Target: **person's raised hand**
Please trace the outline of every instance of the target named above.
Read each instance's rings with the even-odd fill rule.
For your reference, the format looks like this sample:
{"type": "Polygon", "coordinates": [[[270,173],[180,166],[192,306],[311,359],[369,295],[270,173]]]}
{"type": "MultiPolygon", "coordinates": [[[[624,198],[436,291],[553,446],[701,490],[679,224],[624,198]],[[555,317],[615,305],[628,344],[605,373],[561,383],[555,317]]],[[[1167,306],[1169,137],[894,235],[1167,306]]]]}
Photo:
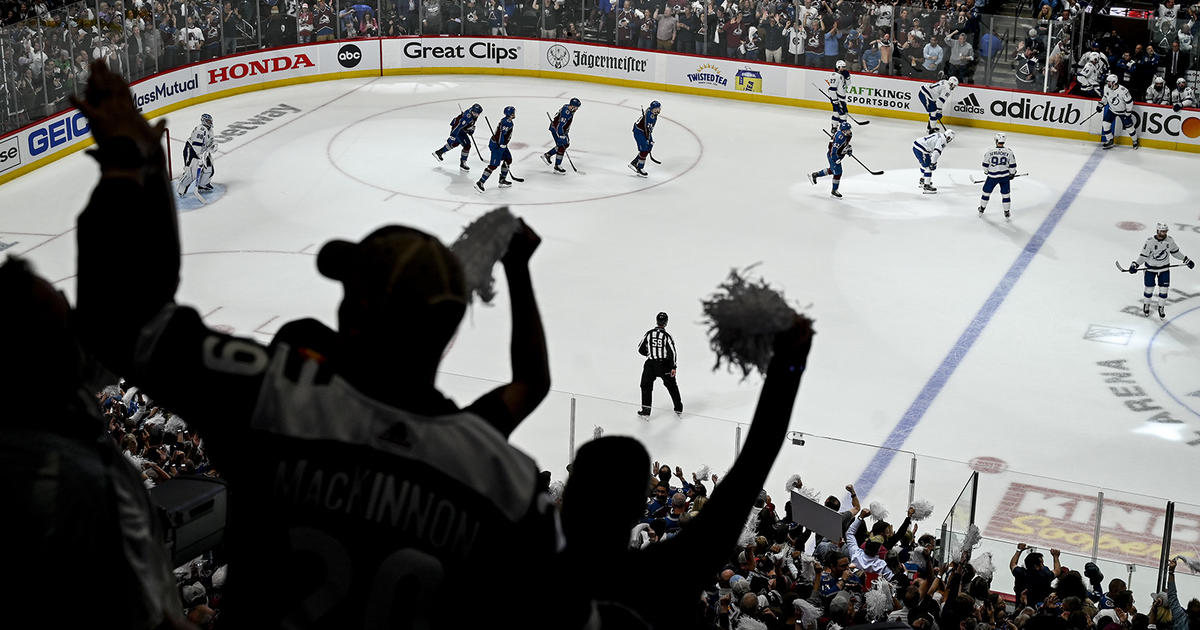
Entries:
{"type": "Polygon", "coordinates": [[[135,167],[156,156],[162,156],[161,138],[166,127],[164,120],[160,120],[152,127],[137,110],[127,82],[119,75],[109,70],[104,60],[95,60],[90,67],[90,74],[82,100],[72,94],[70,100],[88,119],[91,133],[99,148],[94,154],[102,166],[135,167]],[[131,147],[137,154],[130,154],[131,147]]]}

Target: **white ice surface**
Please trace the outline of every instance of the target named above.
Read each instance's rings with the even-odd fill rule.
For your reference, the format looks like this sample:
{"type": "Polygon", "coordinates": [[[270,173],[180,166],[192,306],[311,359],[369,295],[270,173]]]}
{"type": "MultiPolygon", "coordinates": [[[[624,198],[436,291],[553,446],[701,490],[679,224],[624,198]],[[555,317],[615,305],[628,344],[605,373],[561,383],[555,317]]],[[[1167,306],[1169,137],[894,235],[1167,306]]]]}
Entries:
{"type": "MultiPolygon", "coordinates": [[[[340,287],[316,274],[313,254],[330,238],[358,239],[382,223],[410,224],[452,241],[468,222],[494,205],[509,204],[545,239],[531,266],[547,332],[555,392],[512,438],[558,478],[566,477],[571,391],[576,394],[576,444],[591,438],[595,428],[641,437],[654,458],[690,472],[708,464],[720,474],[733,462],[737,422],[749,422],[762,379],[713,370],[698,304],[736,267],[750,266],[816,320],[817,335],[791,423],[794,430],[882,445],[1095,151],[1095,144],[1010,133],[1009,142],[1027,176],[1014,181],[1012,223],[1003,221],[998,190],[984,219],[976,216],[980,187],[971,183],[992,133],[963,127],[935,173],[938,195],[919,195],[911,141],[923,132],[919,123],[878,119],[854,131],[855,156],[886,174],[875,178],[847,159],[840,201],[828,197],[829,177],[812,186],[805,175],[824,166],[826,112],[552,80],[456,76],[356,79],[281,88],[217,101],[168,115],[173,137],[186,137],[202,110],[215,116],[217,131],[282,103],[300,109],[220,146],[214,179],[228,191],[211,205],[179,214],[185,256],[179,301],[196,307],[210,323],[265,342],[285,320],[312,315],[334,326],[340,287]],[[458,107],[477,102],[494,124],[505,104],[517,106],[513,170],[527,181],[499,191],[494,173],[483,197],[470,189],[482,166],[472,154],[470,175],[458,174],[455,150],[440,165],[431,158],[458,107]],[[676,420],[661,385],[650,422],[635,417],[641,359],[634,347],[659,310],[669,311],[680,358],[679,382],[688,414],[676,420]],[[571,154],[580,173],[551,174],[536,156],[550,144],[545,115],[574,95],[584,100],[573,127],[571,154]],[[636,178],[625,166],[636,152],[630,128],[651,99],[664,102],[649,179],[636,178]]],[[[1200,504],[1195,465],[1200,425],[1200,274],[1176,269],[1168,322],[1122,311],[1140,305],[1141,277],[1117,273],[1112,261],[1129,264],[1156,221],[1168,222],[1184,253],[1200,254],[1193,154],[1121,147],[1102,154],[1098,165],[1008,294],[899,448],[918,452],[917,495],[934,501],[938,513],[922,528],[933,530],[971,471],[961,463],[976,457],[998,457],[1010,467],[1006,475],[983,475],[977,520],[984,522],[1008,482],[1057,484],[1012,471],[1078,481],[1082,495],[1106,487],[1200,504]],[[1125,360],[1128,383],[1107,383],[1100,361],[1125,360]],[[1157,411],[1133,411],[1124,402],[1150,398],[1157,411]],[[1144,394],[1119,398],[1111,388],[1139,387],[1144,394]],[[1161,410],[1175,422],[1147,422],[1161,410]],[[1142,223],[1144,230],[1121,229],[1121,222],[1142,223]]],[[[77,154],[0,187],[0,239],[71,293],[75,247],[72,225],[98,173],[89,158],[77,154]]],[[[500,299],[471,310],[442,366],[441,386],[462,404],[508,378],[508,307],[499,273],[500,299]]],[[[875,449],[810,437],[805,448],[785,444],[766,487],[782,506],[782,482],[795,471],[828,494],[860,476],[875,449]]],[[[901,453],[871,492],[899,515],[907,498],[910,455],[901,453]]],[[[113,225],[113,247],[136,247],[113,225]]],[[[113,296],[138,289],[113,279],[113,296]]],[[[486,145],[488,132],[482,124],[475,136],[486,145]]]]}

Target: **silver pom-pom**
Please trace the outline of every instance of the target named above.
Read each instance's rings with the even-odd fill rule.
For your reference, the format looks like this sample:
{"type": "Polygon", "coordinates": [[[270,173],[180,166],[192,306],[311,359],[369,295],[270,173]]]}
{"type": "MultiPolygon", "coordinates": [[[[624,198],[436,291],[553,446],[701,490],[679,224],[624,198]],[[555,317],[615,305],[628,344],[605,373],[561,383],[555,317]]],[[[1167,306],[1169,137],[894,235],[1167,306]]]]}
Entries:
{"type": "Polygon", "coordinates": [[[806,486],[799,490],[800,495],[816,503],[822,503],[821,494],[820,490],[811,486],[806,486]]]}
{"type": "Polygon", "coordinates": [[[966,532],[960,545],[955,551],[952,559],[959,560],[962,556],[965,551],[969,559],[970,551],[981,542],[982,537],[979,529],[977,525],[971,524],[966,532]]]}
{"type": "Polygon", "coordinates": [[[753,369],[765,373],[773,352],[774,335],[789,328],[795,323],[796,313],[787,303],[782,294],[772,288],[763,280],[753,283],[742,276],[754,266],[741,271],[731,270],[729,277],[709,300],[702,301],[710,346],[717,356],[714,371],[726,362],[731,372],[735,365],[746,379],[753,369]]]}
{"type": "Polygon", "coordinates": [[[888,510],[883,505],[877,501],[872,501],[869,505],[870,515],[875,519],[881,521],[886,520],[889,514],[888,510]]]}
{"type": "Polygon", "coordinates": [[[463,232],[450,248],[462,266],[466,288],[469,294],[474,293],[485,303],[490,303],[495,296],[493,268],[506,253],[513,236],[520,227],[518,220],[511,213],[507,207],[500,207],[481,216],[465,228],[463,232]]]}
{"type": "Polygon", "coordinates": [[[921,521],[932,515],[934,508],[933,504],[929,501],[924,499],[915,499],[911,506],[914,511],[913,516],[910,518],[914,521],[921,521]]]}
{"type": "Polygon", "coordinates": [[[181,432],[187,429],[187,426],[183,419],[178,416],[173,416],[165,423],[164,430],[169,433],[176,433],[181,432]]]}
{"type": "Polygon", "coordinates": [[[1200,561],[1194,558],[1190,558],[1182,556],[1177,556],[1176,559],[1182,562],[1187,565],[1190,570],[1195,573],[1200,573],[1200,561]]]}
{"type": "Polygon", "coordinates": [[[561,501],[565,485],[563,481],[559,480],[555,480],[549,484],[548,491],[556,504],[561,501]]]}
{"type": "Polygon", "coordinates": [[[866,614],[869,621],[874,622],[883,621],[894,608],[891,585],[885,579],[876,579],[871,590],[865,594],[865,602],[866,614]]]}
{"type": "Polygon", "coordinates": [[[695,475],[701,482],[705,482],[709,480],[711,476],[711,467],[708,465],[702,465],[700,469],[696,471],[695,475]]]}
{"type": "Polygon", "coordinates": [[[822,615],[821,610],[811,602],[805,599],[797,598],[794,602],[794,606],[799,614],[800,618],[801,626],[807,630],[815,630],[818,622],[822,615]]]}
{"type": "Polygon", "coordinates": [[[783,497],[790,497],[791,491],[802,489],[802,485],[801,476],[797,474],[793,474],[786,480],[783,497]],[[798,484],[801,488],[797,488],[798,484]]]}
{"type": "Polygon", "coordinates": [[[602,427],[598,425],[594,427],[593,434],[593,439],[598,439],[604,436],[604,431],[602,427]]]}
{"type": "Polygon", "coordinates": [[[991,552],[985,552],[977,556],[973,556],[969,563],[975,570],[976,575],[980,576],[990,582],[993,578],[995,570],[991,552]]]}
{"type": "Polygon", "coordinates": [[[748,616],[743,615],[738,618],[736,625],[736,630],[768,630],[768,626],[763,622],[748,616]]]}
{"type": "Polygon", "coordinates": [[[746,522],[739,537],[738,544],[739,547],[744,547],[755,541],[757,528],[758,515],[763,508],[759,507],[752,507],[746,522]]]}

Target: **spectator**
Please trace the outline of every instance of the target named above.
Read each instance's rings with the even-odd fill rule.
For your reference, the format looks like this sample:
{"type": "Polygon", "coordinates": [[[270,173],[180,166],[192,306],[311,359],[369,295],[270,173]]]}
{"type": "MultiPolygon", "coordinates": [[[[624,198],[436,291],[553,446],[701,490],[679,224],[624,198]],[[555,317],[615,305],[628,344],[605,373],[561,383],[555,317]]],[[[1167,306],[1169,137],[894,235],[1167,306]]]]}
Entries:
{"type": "Polygon", "coordinates": [[[941,67],[944,60],[944,54],[943,50],[936,40],[931,40],[923,49],[924,60],[923,61],[923,68],[926,74],[932,76],[938,76],[941,71],[941,67]]]}
{"type": "Polygon", "coordinates": [[[948,75],[955,77],[962,83],[972,82],[973,73],[968,70],[975,59],[972,47],[968,41],[965,33],[959,33],[957,39],[953,42],[948,60],[948,75]]]}
{"type": "Polygon", "coordinates": [[[836,21],[830,20],[831,25],[828,31],[824,33],[824,51],[822,67],[827,68],[834,68],[835,64],[839,57],[840,47],[839,33],[836,21]]]}
{"type": "MultiPolygon", "coordinates": [[[[388,620],[392,610],[418,625],[443,614],[463,577],[493,581],[518,562],[549,563],[554,542],[554,521],[537,491],[538,470],[528,458],[508,445],[503,438],[545,397],[549,384],[544,343],[527,264],[540,239],[521,223],[503,260],[513,307],[513,380],[462,411],[433,388],[437,365],[465,310],[467,297],[458,261],[436,239],[409,228],[388,225],[357,244],[337,240],[325,245],[318,256],[319,271],[342,282],[345,292],[336,332],[310,319],[284,325],[269,348],[208,330],[194,310],[173,303],[179,268],[179,239],[161,146],[162,125],[152,130],[134,108],[126,83],[97,63],[80,109],[89,117],[102,177],[78,222],[80,323],[90,343],[117,369],[137,380],[144,390],[208,428],[210,439],[230,454],[222,463],[231,482],[241,484],[229,511],[242,515],[227,530],[232,571],[222,606],[229,624],[275,626],[300,609],[289,604],[327,583],[335,586],[333,606],[319,621],[341,627],[388,620]],[[380,608],[367,606],[371,588],[354,588],[379,572],[422,567],[422,607],[403,595],[380,608]],[[118,313],[109,308],[109,276],[116,269],[141,269],[137,283],[144,289],[118,313]],[[104,234],[116,226],[160,247],[137,252],[138,263],[107,246],[104,234]],[[414,492],[430,498],[448,520],[417,523],[402,517],[414,492]],[[348,480],[352,474],[377,480],[382,503],[356,501],[348,480]],[[316,552],[329,557],[328,564],[297,561],[316,552]],[[219,399],[192,395],[196,388],[223,392],[219,399]],[[303,500],[315,491],[325,498],[318,504],[303,500]],[[475,457],[458,458],[465,444],[475,457]]],[[[551,600],[523,613],[569,627],[579,621],[558,606],[570,604],[560,584],[541,589],[551,600]]],[[[505,588],[474,591],[472,604],[494,610],[508,595],[505,588]]]]}
{"type": "Polygon", "coordinates": [[[13,542],[5,552],[5,569],[0,585],[16,606],[36,615],[39,627],[62,628],[79,626],[80,610],[102,611],[106,628],[150,628],[182,622],[182,607],[169,564],[159,520],[137,471],[105,434],[106,427],[89,401],[105,372],[93,357],[82,350],[73,330],[71,307],[57,289],[33,272],[24,261],[10,256],[0,267],[0,290],[5,296],[5,308],[0,310],[0,328],[8,360],[0,368],[5,380],[22,382],[22,395],[8,401],[0,431],[0,463],[9,515],[0,526],[5,539],[13,542]],[[61,587],[83,562],[103,570],[103,587],[77,589],[70,594],[71,606],[64,605],[61,587]]]}
{"type": "Polygon", "coordinates": [[[781,63],[785,39],[784,32],[783,16],[778,13],[773,13],[764,21],[759,24],[758,30],[763,36],[763,47],[765,51],[766,61],[770,63],[781,63]]]}
{"type": "Polygon", "coordinates": [[[656,31],[658,49],[663,50],[673,50],[677,32],[679,20],[672,12],[671,7],[668,6],[663,8],[662,16],[657,16],[656,31]]]}
{"type": "Polygon", "coordinates": [[[1178,78],[1182,77],[1186,78],[1187,71],[1190,67],[1190,58],[1188,53],[1181,51],[1180,41],[1173,41],[1170,46],[1170,50],[1163,55],[1161,60],[1164,71],[1164,79],[1167,85],[1173,85],[1178,78]]]}
{"type": "Polygon", "coordinates": [[[1026,543],[1018,543],[1016,551],[1010,561],[1010,571],[1014,577],[1014,591],[1019,595],[1027,590],[1027,598],[1030,603],[1040,603],[1051,593],[1051,582],[1063,572],[1059,563],[1059,550],[1055,549],[1050,550],[1054,563],[1054,570],[1046,569],[1042,554],[1031,551],[1025,558],[1023,567],[1018,566],[1019,557],[1027,548],[1026,543]]]}
{"type": "MultiPolygon", "coordinates": [[[[873,40],[867,47],[862,56],[862,68],[864,72],[879,74],[883,73],[883,68],[887,67],[883,60],[883,48],[885,44],[882,40],[873,40]]],[[[890,38],[886,44],[890,59],[891,46],[890,38]]],[[[885,33],[883,37],[890,37],[890,33],[885,33]]]]}

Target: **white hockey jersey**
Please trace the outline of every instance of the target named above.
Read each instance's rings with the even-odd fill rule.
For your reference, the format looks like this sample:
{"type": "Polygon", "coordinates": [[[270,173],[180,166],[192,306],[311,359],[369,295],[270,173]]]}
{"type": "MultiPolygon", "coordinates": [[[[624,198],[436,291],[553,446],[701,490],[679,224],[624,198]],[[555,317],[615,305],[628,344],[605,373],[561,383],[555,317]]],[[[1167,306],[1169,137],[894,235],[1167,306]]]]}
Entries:
{"type": "Polygon", "coordinates": [[[1167,89],[1165,85],[1157,86],[1153,83],[1146,91],[1144,98],[1144,102],[1152,104],[1167,105],[1171,104],[1171,90],[1167,89]]]}
{"type": "Polygon", "coordinates": [[[1113,114],[1120,115],[1128,115],[1132,113],[1132,98],[1127,88],[1119,85],[1115,88],[1106,85],[1103,92],[1102,103],[1106,105],[1113,114]]]}
{"type": "Polygon", "coordinates": [[[837,72],[833,72],[827,82],[827,95],[830,100],[841,103],[845,102],[850,81],[849,77],[845,77],[837,72]]]}
{"type": "Polygon", "coordinates": [[[947,143],[945,135],[941,132],[934,133],[915,140],[913,147],[920,151],[929,155],[931,164],[936,164],[947,143]]]}
{"type": "Polygon", "coordinates": [[[1011,149],[1004,147],[996,147],[986,152],[984,156],[982,164],[987,177],[997,179],[1015,176],[1017,166],[1015,156],[1011,149]]]}
{"type": "Polygon", "coordinates": [[[1171,90],[1169,104],[1173,105],[1178,105],[1182,107],[1194,107],[1196,104],[1196,99],[1194,91],[1190,86],[1185,86],[1182,90],[1178,89],[1171,90]]]}
{"type": "Polygon", "coordinates": [[[1186,262],[1189,257],[1182,255],[1172,236],[1166,236],[1163,240],[1159,240],[1156,235],[1148,238],[1137,261],[1139,266],[1151,271],[1164,269],[1169,263],[1169,255],[1186,262]]]}
{"type": "Polygon", "coordinates": [[[952,93],[952,88],[947,80],[940,80],[934,83],[922,86],[921,91],[929,101],[936,101],[939,109],[942,109],[952,93]]]}
{"type": "Polygon", "coordinates": [[[1100,66],[1092,59],[1087,59],[1080,67],[1076,79],[1082,89],[1093,90],[1099,88],[1100,76],[1100,66]]]}
{"type": "Polygon", "coordinates": [[[202,124],[194,129],[184,151],[185,162],[190,163],[194,160],[199,159],[203,160],[208,158],[214,146],[214,140],[211,130],[202,124]]]}

